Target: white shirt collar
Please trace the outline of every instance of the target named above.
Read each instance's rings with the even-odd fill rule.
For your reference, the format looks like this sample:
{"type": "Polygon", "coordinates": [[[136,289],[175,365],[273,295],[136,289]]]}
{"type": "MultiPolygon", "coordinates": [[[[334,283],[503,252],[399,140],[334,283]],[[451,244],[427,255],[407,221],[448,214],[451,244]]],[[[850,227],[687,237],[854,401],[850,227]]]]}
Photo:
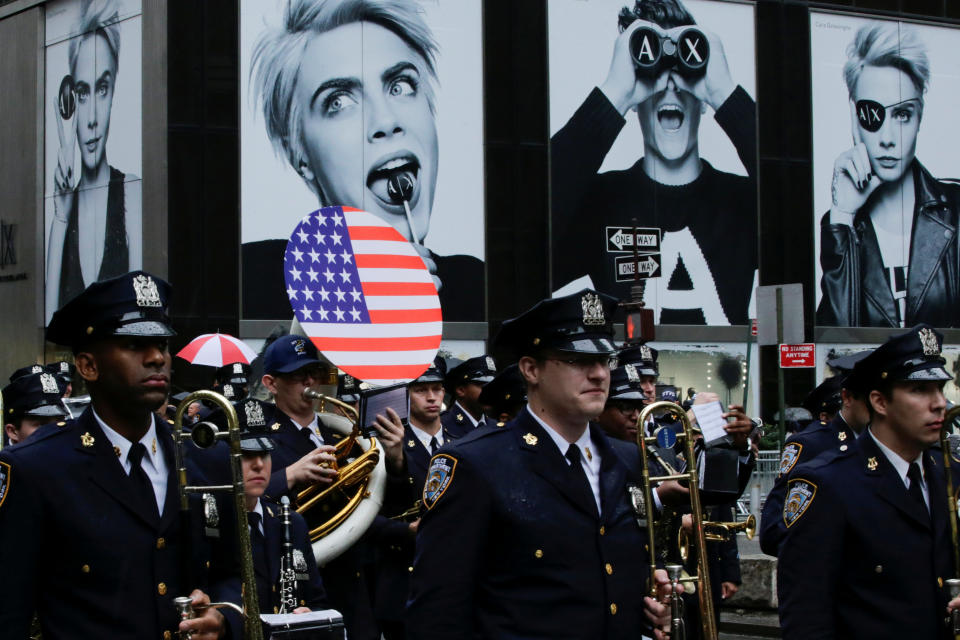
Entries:
{"type": "Polygon", "coordinates": [[[313,419],[309,424],[304,426],[299,424],[294,418],[290,417],[291,423],[301,432],[306,431],[314,443],[318,446],[326,444],[319,430],[319,420],[318,416],[315,412],[313,415],[313,419]]]}
{"type": "MultiPolygon", "coordinates": [[[[581,449],[581,458],[591,464],[595,459],[599,469],[599,457],[590,437],[589,425],[587,423],[582,434],[574,443],[581,449]]],[[[542,426],[564,456],[569,448],[570,444],[568,441],[531,410],[527,405],[527,412],[542,426]]]]}
{"type": "MultiPolygon", "coordinates": [[[[116,451],[120,450],[118,458],[128,474],[130,470],[130,464],[128,460],[129,451],[133,443],[125,437],[121,435],[106,424],[93,408],[93,414],[102,430],[116,451]]],[[[155,417],[152,413],[150,426],[144,436],[138,441],[145,446],[146,451],[143,460],[148,462],[156,471],[166,466],[161,467],[162,451],[157,441],[155,417]]]]}
{"type": "Polygon", "coordinates": [[[897,472],[905,486],[909,487],[908,473],[911,462],[916,462],[920,465],[922,479],[925,475],[924,468],[922,461],[922,453],[914,460],[910,462],[906,461],[898,454],[884,444],[872,433],[872,429],[866,429],[871,437],[897,472]]]}
{"type": "Polygon", "coordinates": [[[427,450],[429,452],[431,451],[430,446],[430,442],[432,438],[436,438],[438,446],[442,446],[444,443],[443,428],[440,428],[435,435],[430,435],[425,431],[414,425],[413,421],[409,421],[409,425],[414,434],[427,450]]]}
{"type": "Polygon", "coordinates": [[[265,533],[264,532],[264,512],[261,501],[262,500],[258,499],[254,509],[250,512],[257,513],[260,517],[258,524],[261,534],[265,533]]]}
{"type": "MultiPolygon", "coordinates": [[[[601,511],[600,488],[599,484],[601,465],[601,459],[598,451],[592,441],[588,423],[581,435],[574,443],[580,450],[582,465],[592,492],[599,512],[601,511]]],[[[566,459],[566,454],[571,444],[549,425],[533,412],[527,404],[526,410],[544,429],[558,448],[569,467],[571,463],[566,459]]]]}

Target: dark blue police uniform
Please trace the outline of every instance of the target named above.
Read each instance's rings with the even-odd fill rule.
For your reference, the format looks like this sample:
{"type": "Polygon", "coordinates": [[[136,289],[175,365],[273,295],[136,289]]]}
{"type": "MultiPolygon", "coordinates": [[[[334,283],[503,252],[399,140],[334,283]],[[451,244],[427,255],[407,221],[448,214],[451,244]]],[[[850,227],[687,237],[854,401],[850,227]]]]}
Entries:
{"type": "MultiPolygon", "coordinates": [[[[374,609],[379,621],[403,621],[410,580],[410,568],[413,562],[415,549],[415,539],[410,533],[408,520],[396,520],[383,516],[378,516],[368,532],[368,536],[376,545],[376,586],[374,598],[374,609]]],[[[405,428],[403,447],[406,471],[412,497],[408,507],[422,495],[431,455],[407,424],[405,428]]],[[[448,430],[443,429],[444,445],[456,439],[448,430]]]]}
{"type": "MultiPolygon", "coordinates": [[[[157,441],[167,466],[166,497],[161,509],[139,490],[150,491],[127,472],[89,407],[78,419],[0,452],[0,564],[14,579],[0,581],[0,630],[10,637],[26,637],[32,615],[36,610],[44,638],[167,638],[175,632],[180,621],[172,600],[204,586],[206,553],[200,532],[199,497],[191,500],[195,515],[185,524],[180,513],[172,436],[168,425],[154,416],[144,399],[121,408],[154,422],[157,441]]],[[[55,313],[47,329],[47,340],[79,350],[112,337],[127,338],[139,348],[149,349],[152,360],[129,364],[125,374],[138,368],[152,376],[165,373],[166,337],[174,335],[166,311],[170,285],[140,270],[92,284],[55,313]]],[[[110,375],[109,363],[101,363],[101,379],[110,375]]],[[[190,465],[187,478],[194,482],[200,477],[190,465]]],[[[104,394],[104,404],[120,402],[104,394]]]]}
{"type": "Polygon", "coordinates": [[[777,556],[786,529],[782,517],[782,512],[787,483],[794,468],[803,463],[807,462],[828,451],[846,451],[856,446],[857,436],[839,411],[829,423],[818,421],[802,432],[792,434],[786,441],[781,459],[779,474],[772,489],[768,492],[761,517],[759,536],[761,549],[766,555],[777,556]]]}
{"type": "MultiPolygon", "coordinates": [[[[643,631],[652,636],[643,610],[649,572],[645,532],[639,526],[628,495],[627,483],[640,484],[639,451],[635,445],[609,439],[597,426],[584,424],[599,462],[599,510],[581,461],[571,463],[527,407],[505,427],[478,429],[444,447],[431,461],[423,494],[424,511],[420,523],[408,605],[408,638],[521,638],[584,639],[638,638],[643,631]]],[[[535,358],[574,359],[562,365],[571,377],[578,362],[594,368],[614,354],[611,317],[617,301],[586,289],[568,296],[542,301],[521,316],[504,322],[493,348],[535,358]]],[[[553,402],[530,389],[531,401],[553,402]]],[[[581,447],[571,444],[568,455],[577,455],[581,447]]]]}
{"type": "MultiPolygon", "coordinates": [[[[908,451],[919,450],[919,463],[901,458],[899,453],[885,453],[871,431],[860,434],[856,447],[826,452],[809,462],[794,467],[786,485],[782,515],[785,531],[778,562],[779,609],[783,639],[832,638],[858,639],[915,638],[945,639],[949,636],[945,622],[948,595],[943,581],[952,576],[952,558],[942,457],[937,450],[922,448],[927,440],[898,421],[895,403],[886,415],[874,414],[874,425],[903,439],[908,451]],[[912,468],[905,481],[893,462],[912,468]],[[924,484],[929,494],[925,500],[917,482],[924,484]]],[[[856,389],[890,394],[888,403],[907,402],[901,397],[917,388],[930,403],[925,408],[920,399],[913,405],[935,416],[937,405],[930,386],[950,380],[941,355],[942,335],[927,325],[921,325],[893,337],[856,364],[851,375],[856,389]],[[898,383],[908,383],[900,388],[890,386],[898,383]]]]}
{"type": "Polygon", "coordinates": [[[408,607],[408,629],[410,638],[637,638],[647,623],[642,609],[648,573],[645,532],[638,525],[625,487],[629,483],[640,484],[638,448],[609,438],[598,427],[590,426],[591,438],[601,457],[601,513],[598,518],[593,497],[578,490],[571,480],[569,465],[551,438],[526,409],[503,428],[478,430],[441,449],[452,470],[445,490],[422,516],[408,607]]]}
{"type": "Polygon", "coordinates": [[[924,453],[924,472],[929,490],[930,515],[909,495],[905,484],[869,434],[864,435],[855,449],[828,453],[795,468],[787,487],[788,507],[792,496],[803,512],[786,528],[778,565],[778,595],[783,638],[867,638],[947,638],[943,621],[948,600],[942,581],[951,576],[952,566],[942,462],[932,451],[924,453]]]}
{"type": "MultiPolygon", "coordinates": [[[[456,390],[459,386],[473,383],[483,387],[494,379],[497,372],[493,358],[488,355],[483,355],[470,358],[464,361],[446,364],[445,375],[443,380],[446,391],[456,400],[456,390]]],[[[486,426],[486,418],[482,414],[476,422],[459,403],[455,402],[450,408],[441,415],[441,422],[444,428],[457,437],[461,437],[476,428],[486,426]]]]}
{"type": "MultiPolygon", "coordinates": [[[[4,495],[0,499],[0,565],[11,579],[0,581],[0,635],[25,638],[35,609],[40,619],[44,638],[160,638],[164,631],[175,633],[180,620],[172,600],[204,586],[205,545],[199,528],[202,521],[198,499],[193,499],[192,539],[185,539],[179,508],[172,435],[166,422],[156,419],[157,441],[163,452],[169,472],[163,516],[157,517],[137,496],[110,443],[94,417],[90,408],[76,420],[0,452],[0,486],[4,495]],[[184,575],[184,554],[190,557],[192,581],[184,575]]],[[[192,466],[187,468],[192,479],[198,476],[192,466]]]]}
{"type": "MultiPolygon", "coordinates": [[[[278,613],[280,604],[280,595],[277,587],[279,583],[282,553],[283,527],[280,517],[280,506],[262,499],[265,562],[253,562],[258,592],[258,603],[262,613],[278,613]]],[[[309,540],[306,522],[300,514],[291,511],[291,538],[294,543],[294,564],[297,586],[298,606],[305,606],[315,611],[328,608],[326,594],[309,540]]],[[[239,578],[234,577],[213,583],[210,597],[215,601],[242,602],[241,584],[239,578]]],[[[224,614],[230,626],[233,638],[243,638],[243,626],[238,614],[229,610],[223,610],[224,614]]],[[[239,572],[239,567],[234,567],[232,572],[235,577],[239,572]]]]}

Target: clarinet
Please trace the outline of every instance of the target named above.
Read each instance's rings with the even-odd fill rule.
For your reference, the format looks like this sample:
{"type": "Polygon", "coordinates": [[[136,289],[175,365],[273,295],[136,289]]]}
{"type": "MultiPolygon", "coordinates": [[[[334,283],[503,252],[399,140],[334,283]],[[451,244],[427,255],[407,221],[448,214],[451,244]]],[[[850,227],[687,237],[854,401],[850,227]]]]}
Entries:
{"type": "Polygon", "coordinates": [[[297,607],[297,597],[296,574],[294,564],[290,502],[288,496],[282,496],[281,501],[281,519],[283,534],[283,540],[279,583],[280,599],[279,613],[292,613],[297,607]]]}

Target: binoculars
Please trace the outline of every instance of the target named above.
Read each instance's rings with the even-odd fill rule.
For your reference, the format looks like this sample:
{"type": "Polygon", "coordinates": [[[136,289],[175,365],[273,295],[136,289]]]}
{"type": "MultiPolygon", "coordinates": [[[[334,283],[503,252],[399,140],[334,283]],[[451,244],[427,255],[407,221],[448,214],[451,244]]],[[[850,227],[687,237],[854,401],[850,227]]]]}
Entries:
{"type": "Polygon", "coordinates": [[[646,27],[640,27],[633,32],[630,38],[630,52],[639,75],[655,76],[663,71],[673,69],[686,78],[704,75],[709,58],[710,48],[706,36],[701,30],[692,27],[684,30],[677,39],[662,35],[653,29],[646,27]]]}

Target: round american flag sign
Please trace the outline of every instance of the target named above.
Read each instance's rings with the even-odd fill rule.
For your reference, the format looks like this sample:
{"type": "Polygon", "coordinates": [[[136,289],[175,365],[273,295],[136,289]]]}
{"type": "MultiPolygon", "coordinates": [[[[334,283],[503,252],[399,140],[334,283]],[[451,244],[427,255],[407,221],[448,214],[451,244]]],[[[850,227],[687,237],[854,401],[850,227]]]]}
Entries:
{"type": "Polygon", "coordinates": [[[349,375],[375,385],[408,382],[418,377],[432,362],[440,345],[442,333],[442,313],[436,287],[424,262],[412,245],[392,226],[368,212],[347,207],[333,206],[319,209],[301,219],[290,237],[284,256],[284,274],[287,294],[295,315],[306,333],[325,357],[349,375]]]}

